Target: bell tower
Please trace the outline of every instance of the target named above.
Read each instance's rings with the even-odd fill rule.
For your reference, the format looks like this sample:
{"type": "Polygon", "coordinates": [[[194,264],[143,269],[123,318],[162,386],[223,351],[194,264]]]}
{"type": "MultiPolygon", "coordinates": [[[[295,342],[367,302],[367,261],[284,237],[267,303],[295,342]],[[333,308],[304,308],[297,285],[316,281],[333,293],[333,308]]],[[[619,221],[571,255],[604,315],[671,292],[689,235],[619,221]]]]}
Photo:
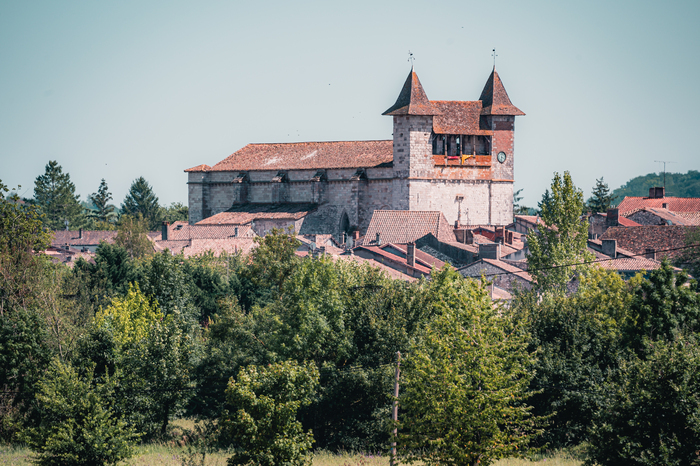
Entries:
{"type": "Polygon", "coordinates": [[[417,75],[412,67],[395,104],[382,114],[393,116],[393,208],[399,210],[411,210],[416,208],[417,200],[412,198],[409,188],[409,180],[429,176],[433,166],[431,136],[433,125],[433,116],[441,113],[431,103],[428,99],[419,80],[417,75]]]}

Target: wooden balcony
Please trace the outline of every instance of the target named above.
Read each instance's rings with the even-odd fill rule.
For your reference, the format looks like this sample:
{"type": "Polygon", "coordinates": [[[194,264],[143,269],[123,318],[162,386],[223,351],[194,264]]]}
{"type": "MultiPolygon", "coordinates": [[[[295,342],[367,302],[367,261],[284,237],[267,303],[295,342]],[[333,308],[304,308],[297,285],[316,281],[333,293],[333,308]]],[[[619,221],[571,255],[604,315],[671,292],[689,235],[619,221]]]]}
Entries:
{"type": "Polygon", "coordinates": [[[453,156],[437,155],[433,155],[434,163],[435,166],[472,168],[491,168],[491,155],[477,155],[475,156],[471,155],[453,156]]]}

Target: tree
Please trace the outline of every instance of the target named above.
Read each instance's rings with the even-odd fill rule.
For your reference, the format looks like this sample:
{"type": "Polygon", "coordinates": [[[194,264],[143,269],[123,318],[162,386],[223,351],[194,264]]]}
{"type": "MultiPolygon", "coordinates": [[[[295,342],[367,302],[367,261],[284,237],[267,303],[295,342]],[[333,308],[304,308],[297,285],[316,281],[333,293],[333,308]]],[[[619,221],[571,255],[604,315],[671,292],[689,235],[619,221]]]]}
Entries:
{"type": "Polygon", "coordinates": [[[545,225],[529,231],[527,238],[530,254],[528,258],[528,268],[535,281],[535,288],[541,292],[564,293],[567,289],[567,284],[580,272],[586,269],[585,261],[589,260],[591,256],[587,251],[588,224],[580,217],[584,204],[582,192],[574,186],[569,172],[564,172],[563,178],[555,172],[551,187],[551,195],[547,189],[541,205],[541,218],[545,225]]]}
{"type": "Polygon", "coordinates": [[[153,247],[147,236],[148,230],[148,225],[146,220],[139,214],[135,217],[128,215],[123,215],[118,224],[118,231],[115,240],[115,244],[125,248],[130,258],[139,258],[153,253],[153,247]]]}
{"type": "Polygon", "coordinates": [[[520,189],[515,191],[513,195],[513,215],[530,215],[532,209],[526,206],[519,204],[523,197],[521,194],[524,189],[520,189]]]}
{"type": "Polygon", "coordinates": [[[608,185],[604,181],[602,176],[601,178],[596,180],[596,185],[592,193],[592,197],[588,199],[587,206],[592,214],[602,212],[606,212],[612,205],[615,199],[615,197],[611,195],[608,185]]]}
{"type": "Polygon", "coordinates": [[[35,181],[34,194],[34,201],[44,214],[44,221],[47,227],[54,230],[64,229],[66,220],[69,226],[80,226],[83,220],[82,208],[79,199],[79,195],[75,195],[75,185],[71,182],[69,173],[63,173],[62,168],[56,161],[49,161],[45,168],[45,174],[38,176],[35,181]]]}
{"type": "Polygon", "coordinates": [[[188,206],[181,204],[183,203],[173,203],[168,207],[160,207],[158,218],[162,221],[172,224],[177,221],[181,221],[188,222],[188,206]]]}
{"type": "Polygon", "coordinates": [[[230,382],[226,390],[226,398],[231,411],[225,413],[220,422],[225,435],[232,440],[233,455],[228,460],[228,465],[245,465],[274,466],[282,464],[292,466],[307,466],[311,464],[310,450],[313,443],[313,435],[311,431],[303,432],[301,423],[296,419],[298,409],[311,403],[318,384],[319,376],[318,370],[312,362],[300,365],[293,361],[289,361],[263,366],[251,366],[240,370],[237,380],[230,382]]]}
{"type": "Polygon", "coordinates": [[[109,379],[104,383],[93,386],[92,370],[83,378],[70,366],[54,360],[50,366],[47,374],[39,383],[37,399],[41,413],[41,424],[37,427],[29,430],[27,437],[30,446],[37,454],[36,463],[42,466],[81,465],[89,466],[114,465],[133,455],[133,444],[139,437],[132,428],[116,417],[110,406],[110,400],[113,396],[114,384],[109,379]]]}
{"type": "Polygon", "coordinates": [[[88,198],[96,208],[96,212],[92,213],[90,216],[101,222],[113,222],[116,218],[115,206],[107,203],[112,199],[112,195],[109,191],[105,180],[102,179],[97,192],[88,196],[88,198]]]}
{"type": "Polygon", "coordinates": [[[548,427],[540,440],[553,449],[571,447],[587,440],[592,419],[597,410],[603,407],[604,400],[600,393],[599,387],[608,381],[617,368],[617,362],[621,353],[620,342],[621,329],[634,295],[632,291],[642,279],[640,275],[626,283],[617,273],[593,267],[580,277],[580,284],[575,293],[569,296],[553,295],[538,296],[533,293],[519,294],[512,305],[518,318],[522,319],[530,339],[529,349],[538,355],[531,387],[536,393],[531,400],[536,415],[550,416],[548,427]]]}
{"type": "Polygon", "coordinates": [[[541,201],[538,202],[538,214],[539,216],[545,207],[545,206],[549,206],[552,199],[549,189],[546,189],[544,193],[543,194],[541,201]]]}
{"type": "Polygon", "coordinates": [[[688,271],[693,277],[700,279],[700,227],[693,228],[688,228],[684,242],[687,249],[683,250],[681,255],[676,259],[675,264],[679,267],[681,267],[688,271]]]}
{"type": "Polygon", "coordinates": [[[129,215],[135,217],[140,214],[146,222],[147,228],[156,229],[159,227],[159,220],[158,216],[160,207],[159,208],[158,199],[149,184],[142,176],[133,181],[128,193],[123,202],[121,209],[123,214],[129,215]]]}
{"type": "Polygon", "coordinates": [[[476,281],[465,280],[456,272],[446,268],[434,275],[433,280],[442,282],[446,292],[440,305],[441,313],[428,322],[409,352],[402,370],[402,393],[399,398],[400,416],[398,444],[399,454],[409,462],[421,461],[424,465],[488,465],[500,457],[524,455],[528,450],[530,441],[542,431],[536,427],[539,420],[531,415],[526,400],[531,394],[528,390],[534,356],[527,352],[524,335],[495,309],[485,288],[476,281]]]}
{"type": "Polygon", "coordinates": [[[700,348],[696,336],[681,337],[670,341],[656,341],[649,345],[645,358],[632,357],[622,360],[619,375],[604,387],[605,399],[595,418],[590,433],[587,465],[678,465],[697,464],[700,441],[700,348]]]}
{"type": "Polygon", "coordinates": [[[255,241],[258,245],[250,255],[250,264],[246,275],[259,289],[268,290],[278,293],[285,281],[291,274],[299,262],[295,252],[301,243],[297,240],[291,228],[287,233],[280,229],[273,228],[271,232],[263,237],[256,237],[255,241]]]}

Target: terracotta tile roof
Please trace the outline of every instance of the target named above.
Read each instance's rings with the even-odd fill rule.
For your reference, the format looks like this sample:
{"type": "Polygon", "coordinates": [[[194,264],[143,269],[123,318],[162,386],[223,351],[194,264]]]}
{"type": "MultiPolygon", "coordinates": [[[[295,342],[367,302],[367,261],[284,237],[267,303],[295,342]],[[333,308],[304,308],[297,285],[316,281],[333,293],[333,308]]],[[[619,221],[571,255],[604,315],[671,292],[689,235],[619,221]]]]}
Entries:
{"type": "MultiPolygon", "coordinates": [[[[602,239],[588,239],[588,250],[595,253],[596,257],[600,255],[599,259],[600,258],[610,257],[602,254],[602,239]]],[[[619,246],[619,243],[616,248],[618,256],[623,255],[621,256],[633,257],[637,256],[637,253],[630,251],[619,246]]]]}
{"type": "Polygon", "coordinates": [[[199,225],[201,224],[190,225],[185,222],[175,222],[168,227],[168,241],[173,241],[195,239],[220,239],[236,237],[236,229],[239,237],[252,237],[256,235],[249,226],[239,226],[228,224],[199,225]]]}
{"type": "Polygon", "coordinates": [[[538,216],[522,215],[515,215],[515,218],[524,221],[533,225],[537,225],[536,224],[544,226],[545,224],[543,220],[538,216]]]}
{"type": "Polygon", "coordinates": [[[371,219],[362,243],[363,245],[376,244],[376,234],[380,233],[380,243],[404,243],[413,242],[431,232],[439,241],[455,241],[454,231],[440,211],[416,211],[394,210],[375,210],[371,219]]]}
{"type": "Polygon", "coordinates": [[[625,197],[618,207],[620,215],[628,215],[644,208],[664,208],[662,204],[667,204],[666,209],[674,213],[685,212],[700,212],[700,198],[665,197],[661,198],[635,197],[625,197]]]}
{"type": "Polygon", "coordinates": [[[72,246],[84,246],[99,245],[100,241],[105,241],[109,243],[113,243],[118,231],[99,231],[83,230],[81,236],[79,231],[58,230],[53,232],[55,234],[51,244],[55,246],[61,246],[69,243],[72,246]]]}
{"type": "Polygon", "coordinates": [[[440,134],[484,135],[490,135],[494,133],[490,130],[480,128],[480,117],[483,104],[479,101],[430,101],[434,106],[441,111],[441,115],[436,115],[433,120],[433,132],[440,134]]]}
{"type": "Polygon", "coordinates": [[[600,267],[607,270],[613,270],[627,272],[635,272],[643,270],[655,270],[661,267],[660,261],[639,257],[628,258],[628,256],[611,260],[605,260],[595,263],[600,267]]]}
{"type": "MultiPolygon", "coordinates": [[[[640,212],[646,212],[652,214],[661,219],[664,223],[672,225],[683,225],[687,226],[692,225],[697,225],[693,221],[692,216],[691,218],[687,218],[670,211],[670,210],[662,208],[644,207],[646,208],[641,209],[630,215],[636,214],[640,212]]],[[[691,214],[695,214],[692,211],[691,214]]]]}
{"type": "Polygon", "coordinates": [[[185,172],[205,172],[210,171],[211,167],[205,164],[200,164],[200,165],[185,170],[185,172]]]}
{"type": "Polygon", "coordinates": [[[391,261],[404,265],[408,268],[413,269],[427,276],[432,272],[432,267],[421,264],[419,260],[416,260],[416,264],[413,266],[409,266],[406,262],[406,258],[393,253],[389,250],[387,250],[385,245],[384,247],[370,246],[360,246],[355,249],[355,254],[361,251],[357,250],[364,249],[369,251],[376,256],[391,261]]]}
{"type": "MultiPolygon", "coordinates": [[[[644,254],[648,248],[657,251],[662,251],[684,247],[686,234],[696,227],[668,225],[666,226],[613,227],[610,227],[601,237],[601,239],[616,239],[619,247],[629,250],[636,254],[644,254]]],[[[666,256],[673,258],[680,256],[684,251],[681,249],[670,251],[657,253],[657,257],[666,256]]]]}
{"type": "Polygon", "coordinates": [[[336,257],[340,260],[350,261],[361,265],[365,264],[379,269],[391,278],[395,279],[399,279],[411,282],[416,281],[416,278],[389,267],[375,260],[363,258],[349,253],[347,253],[336,257]]]}
{"type": "Polygon", "coordinates": [[[231,254],[240,253],[246,255],[257,245],[252,237],[239,237],[235,238],[226,238],[214,239],[198,238],[185,240],[163,241],[154,242],[156,251],[163,251],[167,249],[174,255],[182,253],[186,258],[203,254],[210,251],[217,256],[224,252],[231,254]]]}
{"type": "Polygon", "coordinates": [[[675,212],[675,214],[679,216],[684,218],[690,222],[689,224],[692,225],[700,226],[700,212],[675,212]]]}
{"type": "Polygon", "coordinates": [[[202,220],[196,223],[197,226],[204,225],[246,225],[257,219],[292,219],[297,220],[303,218],[310,212],[317,208],[317,204],[304,203],[294,204],[262,204],[248,203],[246,204],[234,204],[228,211],[220,213],[202,220]]]}
{"type": "Polygon", "coordinates": [[[526,115],[512,104],[498,74],[494,68],[486,83],[479,100],[482,102],[483,107],[482,114],[485,115],[526,115]]]}
{"type": "MultiPolygon", "coordinates": [[[[463,275],[467,272],[466,276],[475,277],[481,277],[481,270],[477,268],[479,264],[485,263],[502,270],[506,273],[514,275],[528,282],[532,282],[532,278],[529,273],[519,268],[500,260],[488,259],[485,258],[458,269],[463,275]],[[473,269],[475,271],[469,271],[469,269],[473,269]]],[[[490,278],[487,274],[486,278],[490,278]]]]}
{"type": "Polygon", "coordinates": [[[272,170],[326,169],[339,168],[375,167],[393,162],[393,140],[376,140],[374,141],[346,141],[249,144],[207,170],[194,168],[185,171],[249,171],[272,170]]]}
{"type": "Polygon", "coordinates": [[[435,115],[439,113],[439,110],[435,108],[428,99],[414,70],[412,69],[408,76],[400,93],[394,105],[385,111],[382,115],[435,115]]]}
{"type": "MultiPolygon", "coordinates": [[[[416,247],[415,252],[416,262],[430,268],[430,267],[434,267],[438,269],[442,268],[445,264],[445,262],[430,254],[417,248],[416,247]]],[[[397,249],[403,253],[403,259],[406,260],[407,250],[407,244],[391,244],[389,245],[397,249]]],[[[387,249],[383,245],[382,248],[387,249]]]]}

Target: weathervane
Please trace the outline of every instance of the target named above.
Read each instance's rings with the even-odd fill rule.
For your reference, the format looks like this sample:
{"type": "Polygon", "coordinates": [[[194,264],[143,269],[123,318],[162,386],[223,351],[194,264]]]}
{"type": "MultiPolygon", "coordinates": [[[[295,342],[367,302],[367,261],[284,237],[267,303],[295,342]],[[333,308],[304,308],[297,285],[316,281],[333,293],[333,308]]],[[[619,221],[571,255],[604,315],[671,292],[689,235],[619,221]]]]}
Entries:
{"type": "Polygon", "coordinates": [[[496,58],[498,55],[496,53],[495,47],[492,52],[493,59],[494,63],[494,70],[495,68],[496,62],[496,58]]]}
{"type": "Polygon", "coordinates": [[[411,64],[413,70],[415,58],[413,53],[409,50],[409,52],[408,50],[409,56],[408,60],[411,64]]]}

